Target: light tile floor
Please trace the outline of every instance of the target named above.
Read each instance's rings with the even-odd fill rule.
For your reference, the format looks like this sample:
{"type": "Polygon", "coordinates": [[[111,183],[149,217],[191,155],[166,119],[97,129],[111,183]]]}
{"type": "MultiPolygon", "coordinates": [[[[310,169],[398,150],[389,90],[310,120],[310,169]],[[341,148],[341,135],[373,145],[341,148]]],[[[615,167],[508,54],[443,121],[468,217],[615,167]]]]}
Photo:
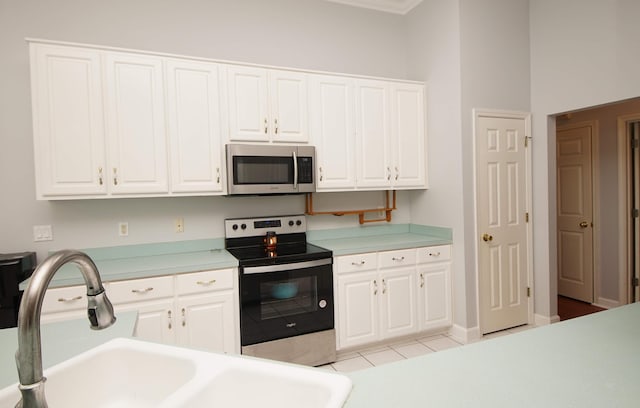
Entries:
{"type": "MultiPolygon", "coordinates": [[[[451,348],[464,346],[446,334],[436,335],[383,345],[344,354],[339,354],[336,362],[319,367],[319,368],[333,371],[344,372],[350,372],[381,365],[401,360],[419,356],[444,350],[451,348]]],[[[508,335],[535,327],[530,325],[526,325],[486,335],[477,341],[482,341],[493,338],[508,335]]]]}

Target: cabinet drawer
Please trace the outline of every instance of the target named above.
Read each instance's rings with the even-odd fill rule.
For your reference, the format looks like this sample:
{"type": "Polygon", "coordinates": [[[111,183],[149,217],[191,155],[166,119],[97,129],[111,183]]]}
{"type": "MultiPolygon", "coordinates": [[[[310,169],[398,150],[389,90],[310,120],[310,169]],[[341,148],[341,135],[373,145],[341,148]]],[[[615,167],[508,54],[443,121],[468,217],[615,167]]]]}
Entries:
{"type": "Polygon", "coordinates": [[[416,249],[407,249],[405,250],[387,251],[379,253],[379,262],[380,268],[398,267],[403,266],[408,266],[415,265],[416,261],[416,249]]]}
{"type": "Polygon", "coordinates": [[[173,276],[164,276],[160,277],[111,282],[107,289],[107,294],[112,303],[123,303],[149,300],[170,297],[174,294],[173,276]]]}
{"type": "Polygon", "coordinates": [[[442,261],[446,261],[450,260],[451,256],[451,245],[439,245],[441,246],[436,246],[420,248],[418,250],[418,263],[425,263],[442,261]]]}
{"type": "Polygon", "coordinates": [[[178,275],[176,279],[177,291],[178,295],[197,293],[227,289],[234,289],[234,283],[237,279],[233,269],[224,269],[222,270],[218,270],[208,271],[178,275]]]}
{"type": "Polygon", "coordinates": [[[42,313],[48,313],[87,309],[87,303],[86,286],[82,285],[77,286],[75,286],[56,288],[51,288],[46,291],[42,307],[42,313]]]}
{"type": "Polygon", "coordinates": [[[346,273],[370,270],[377,269],[377,253],[364,253],[362,254],[351,255],[336,257],[335,262],[338,273],[346,273]]]}

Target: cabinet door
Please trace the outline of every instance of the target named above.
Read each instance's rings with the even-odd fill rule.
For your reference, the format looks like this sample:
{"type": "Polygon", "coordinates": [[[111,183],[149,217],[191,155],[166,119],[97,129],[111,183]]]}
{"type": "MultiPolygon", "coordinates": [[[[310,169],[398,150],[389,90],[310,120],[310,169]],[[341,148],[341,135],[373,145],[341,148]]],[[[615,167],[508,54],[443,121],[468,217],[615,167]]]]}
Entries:
{"type": "Polygon", "coordinates": [[[37,195],[39,199],[51,196],[106,194],[105,169],[104,132],[100,58],[98,51],[59,46],[31,44],[31,70],[36,179],[37,195]]]}
{"type": "Polygon", "coordinates": [[[222,192],[223,188],[221,166],[222,162],[221,151],[220,108],[219,103],[218,66],[214,64],[169,60],[167,64],[167,95],[169,134],[171,158],[171,192],[222,192]]]}
{"type": "Polygon", "coordinates": [[[442,263],[434,263],[418,266],[419,291],[420,321],[421,330],[426,330],[450,326],[452,321],[451,312],[451,265],[449,261],[442,263]]]}
{"type": "Polygon", "coordinates": [[[116,315],[120,312],[137,311],[138,316],[134,332],[134,336],[144,340],[152,341],[167,344],[175,344],[176,334],[175,336],[177,319],[174,310],[174,303],[172,298],[155,301],[140,302],[134,303],[114,304],[114,311],[116,315]]]}
{"type": "Polygon", "coordinates": [[[178,299],[179,328],[178,345],[217,352],[234,353],[239,352],[239,342],[237,335],[238,327],[234,305],[234,295],[230,290],[223,292],[216,292],[200,295],[185,296],[178,299]]]}
{"type": "Polygon", "coordinates": [[[354,99],[352,81],[348,78],[314,75],[311,80],[311,95],[310,102],[312,140],[316,148],[317,189],[321,191],[351,189],[355,189],[356,179],[355,171],[356,167],[355,140],[354,99]]]}
{"type": "Polygon", "coordinates": [[[379,327],[378,298],[381,286],[377,276],[377,272],[362,272],[362,273],[342,275],[338,276],[338,331],[338,349],[369,343],[379,339],[379,327]]]}
{"type": "Polygon", "coordinates": [[[120,53],[105,53],[106,62],[107,126],[107,142],[110,147],[108,176],[113,194],[146,193],[157,193],[168,192],[164,100],[162,66],[160,58],[120,53]]]}
{"type": "Polygon", "coordinates": [[[389,118],[389,91],[387,82],[370,80],[356,80],[356,127],[357,141],[356,148],[358,160],[357,187],[378,188],[387,188],[391,186],[392,171],[391,166],[389,140],[390,129],[389,118]]]}
{"type": "Polygon", "coordinates": [[[393,155],[392,182],[395,187],[426,187],[425,178],[425,159],[426,155],[425,148],[424,99],[424,85],[408,84],[393,84],[391,88],[392,102],[392,135],[393,155]]]}
{"type": "Polygon", "coordinates": [[[306,74],[287,71],[270,70],[269,73],[269,86],[271,122],[269,126],[271,133],[271,140],[275,142],[296,142],[305,143],[309,141],[308,108],[308,101],[307,78],[306,74]]]}
{"type": "Polygon", "coordinates": [[[381,337],[386,338],[400,336],[414,333],[418,331],[417,304],[416,300],[415,267],[406,267],[392,270],[386,270],[381,272],[381,291],[380,302],[381,324],[381,337]]]}
{"type": "Polygon", "coordinates": [[[258,68],[235,66],[227,66],[228,95],[229,103],[228,109],[229,113],[229,141],[243,141],[266,142],[270,141],[270,128],[271,124],[269,120],[267,86],[267,70],[258,68]]]}

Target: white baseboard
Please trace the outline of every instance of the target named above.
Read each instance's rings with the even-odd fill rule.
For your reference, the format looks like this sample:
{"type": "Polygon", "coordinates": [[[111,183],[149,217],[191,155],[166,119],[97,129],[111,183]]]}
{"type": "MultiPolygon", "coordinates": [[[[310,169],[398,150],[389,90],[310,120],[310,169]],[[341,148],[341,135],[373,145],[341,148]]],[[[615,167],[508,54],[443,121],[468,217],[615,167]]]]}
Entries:
{"type": "Polygon", "coordinates": [[[458,325],[454,324],[449,330],[448,334],[455,340],[461,343],[465,344],[479,340],[482,337],[478,326],[474,327],[468,329],[458,325]]]}
{"type": "Polygon", "coordinates": [[[561,321],[560,320],[560,316],[556,314],[556,315],[550,317],[538,314],[534,314],[534,319],[536,327],[537,326],[542,326],[547,325],[561,321]]]}
{"type": "Polygon", "coordinates": [[[621,306],[621,304],[619,301],[605,298],[601,297],[599,297],[593,305],[596,306],[607,309],[615,308],[621,306]]]}

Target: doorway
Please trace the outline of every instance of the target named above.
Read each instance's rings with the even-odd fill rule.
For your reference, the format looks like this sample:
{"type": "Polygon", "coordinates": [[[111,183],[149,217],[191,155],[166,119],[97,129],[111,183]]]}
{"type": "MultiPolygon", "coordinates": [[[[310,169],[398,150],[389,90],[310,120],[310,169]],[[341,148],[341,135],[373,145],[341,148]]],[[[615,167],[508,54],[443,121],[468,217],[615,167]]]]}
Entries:
{"type": "Polygon", "coordinates": [[[639,285],[640,275],[640,137],[640,113],[631,115],[621,116],[618,121],[619,168],[620,202],[619,219],[621,251],[620,264],[626,267],[623,274],[625,281],[620,290],[627,296],[627,303],[640,301],[640,289],[639,285]]]}
{"type": "Polygon", "coordinates": [[[556,134],[557,234],[558,252],[558,295],[590,303],[594,303],[594,263],[595,252],[594,215],[597,209],[597,203],[594,199],[597,186],[594,175],[593,162],[597,154],[597,124],[594,120],[557,127],[556,134]]]}

